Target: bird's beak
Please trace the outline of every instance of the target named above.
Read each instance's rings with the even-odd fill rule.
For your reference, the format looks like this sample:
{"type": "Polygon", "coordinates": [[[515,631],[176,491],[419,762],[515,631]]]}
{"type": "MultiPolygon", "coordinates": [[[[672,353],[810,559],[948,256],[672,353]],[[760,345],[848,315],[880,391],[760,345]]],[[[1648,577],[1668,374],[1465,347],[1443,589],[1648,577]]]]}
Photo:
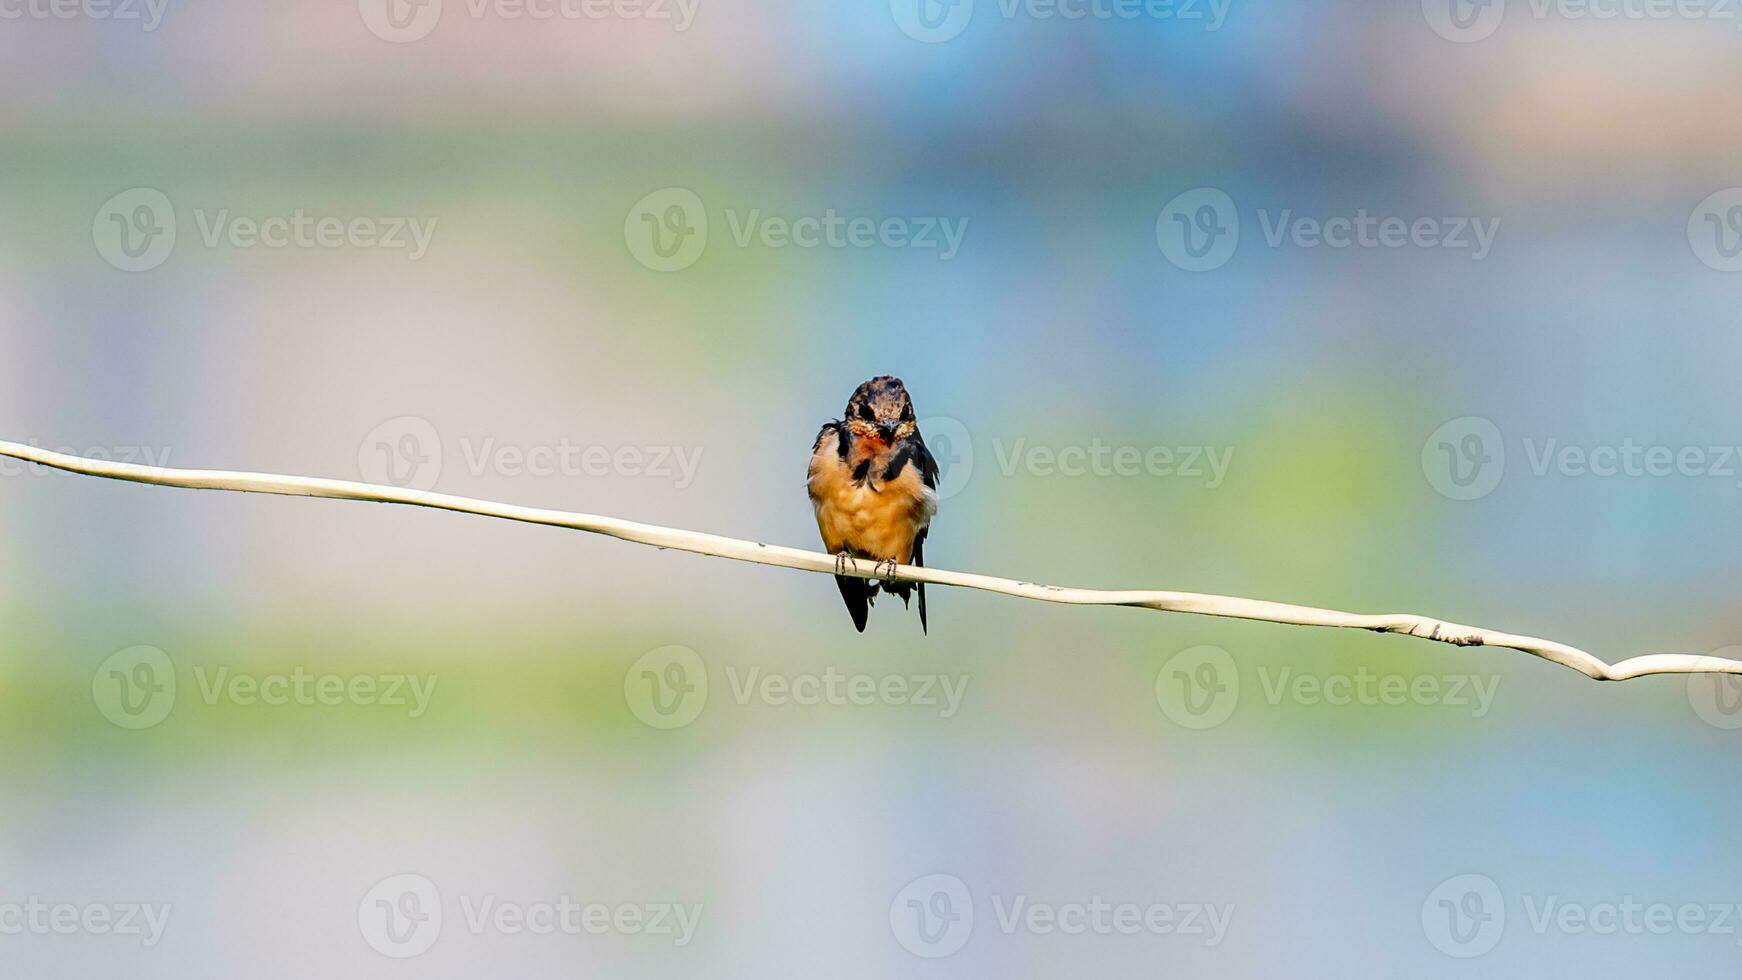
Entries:
{"type": "Polygon", "coordinates": [[[898,423],[880,423],[879,428],[882,438],[888,442],[893,442],[898,423]]]}

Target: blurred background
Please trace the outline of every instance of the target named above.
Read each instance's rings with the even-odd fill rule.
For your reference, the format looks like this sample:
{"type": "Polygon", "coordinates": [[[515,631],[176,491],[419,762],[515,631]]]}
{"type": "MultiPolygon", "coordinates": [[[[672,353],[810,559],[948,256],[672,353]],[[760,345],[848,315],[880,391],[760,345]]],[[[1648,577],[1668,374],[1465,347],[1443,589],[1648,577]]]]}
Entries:
{"type": "MultiPolygon", "coordinates": [[[[1742,182],[1737,21],[1720,6],[1599,15],[1553,4],[875,0],[0,1],[0,439],[150,463],[368,479],[812,548],[817,534],[800,481],[813,436],[866,377],[900,374],[946,471],[931,564],[1064,585],[1220,592],[1366,612],[1414,612],[1565,641],[1608,659],[1742,644],[1742,392],[1742,182]]],[[[929,630],[887,601],[858,635],[827,577],[649,549],[579,534],[397,507],[147,488],[7,466],[0,483],[0,974],[19,977],[527,977],[1476,975],[1733,976],[1742,953],[1742,839],[1735,833],[1742,685],[1664,676],[1608,686],[1512,651],[932,590],[929,630]]]]}

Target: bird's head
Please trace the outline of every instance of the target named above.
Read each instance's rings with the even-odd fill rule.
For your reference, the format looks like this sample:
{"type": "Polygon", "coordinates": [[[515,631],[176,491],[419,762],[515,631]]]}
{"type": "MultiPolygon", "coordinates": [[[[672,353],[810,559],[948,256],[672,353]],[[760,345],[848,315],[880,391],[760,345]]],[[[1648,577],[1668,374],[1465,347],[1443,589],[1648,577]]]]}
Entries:
{"type": "Polygon", "coordinates": [[[878,439],[889,444],[894,444],[912,436],[917,430],[912,401],[902,382],[893,376],[881,376],[865,382],[857,388],[847,403],[844,420],[855,437],[878,439]]]}

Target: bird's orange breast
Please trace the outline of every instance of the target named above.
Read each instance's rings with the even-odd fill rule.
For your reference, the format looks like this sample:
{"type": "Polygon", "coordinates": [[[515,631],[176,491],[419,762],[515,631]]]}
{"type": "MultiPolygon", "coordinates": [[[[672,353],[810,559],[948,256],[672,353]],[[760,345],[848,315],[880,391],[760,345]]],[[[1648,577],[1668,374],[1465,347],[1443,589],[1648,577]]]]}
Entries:
{"type": "Polygon", "coordinates": [[[846,551],[861,557],[911,564],[915,536],[927,527],[936,509],[936,493],[925,486],[917,465],[904,466],[901,473],[887,483],[881,480],[889,455],[887,447],[858,446],[844,461],[839,454],[839,433],[829,432],[819,441],[809,465],[808,489],[824,544],[830,552],[846,551]],[[868,462],[867,479],[854,481],[854,469],[868,462]]]}

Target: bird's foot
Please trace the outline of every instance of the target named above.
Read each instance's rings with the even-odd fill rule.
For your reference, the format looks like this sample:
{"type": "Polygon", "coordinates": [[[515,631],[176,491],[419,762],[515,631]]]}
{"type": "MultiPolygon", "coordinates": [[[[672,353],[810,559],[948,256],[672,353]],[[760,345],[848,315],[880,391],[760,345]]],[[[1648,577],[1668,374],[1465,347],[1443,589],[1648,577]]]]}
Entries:
{"type": "Polygon", "coordinates": [[[887,581],[893,580],[899,568],[899,563],[892,558],[885,561],[878,562],[874,570],[876,576],[887,581]]]}
{"type": "Polygon", "coordinates": [[[849,563],[853,561],[852,557],[848,551],[844,550],[835,555],[835,574],[839,576],[847,576],[849,563]]]}

